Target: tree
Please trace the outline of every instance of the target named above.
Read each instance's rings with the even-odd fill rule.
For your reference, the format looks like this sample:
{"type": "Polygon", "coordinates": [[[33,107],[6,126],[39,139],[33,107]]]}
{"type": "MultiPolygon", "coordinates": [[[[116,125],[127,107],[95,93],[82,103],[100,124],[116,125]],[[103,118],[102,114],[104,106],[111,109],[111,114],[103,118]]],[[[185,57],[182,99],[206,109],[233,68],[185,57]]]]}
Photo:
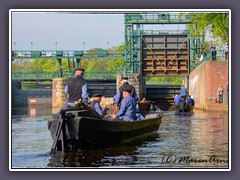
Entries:
{"type": "Polygon", "coordinates": [[[193,37],[197,37],[206,36],[204,35],[208,32],[207,31],[211,32],[213,38],[221,38],[219,39],[223,42],[228,41],[229,27],[228,28],[229,20],[229,14],[225,12],[218,12],[214,13],[210,12],[212,13],[189,13],[189,16],[192,21],[192,23],[187,25],[187,26],[190,31],[190,35],[193,37]]]}
{"type": "Polygon", "coordinates": [[[29,68],[29,61],[23,60],[15,60],[13,61],[12,62],[12,70],[13,72],[20,71],[27,71],[29,68]]]}

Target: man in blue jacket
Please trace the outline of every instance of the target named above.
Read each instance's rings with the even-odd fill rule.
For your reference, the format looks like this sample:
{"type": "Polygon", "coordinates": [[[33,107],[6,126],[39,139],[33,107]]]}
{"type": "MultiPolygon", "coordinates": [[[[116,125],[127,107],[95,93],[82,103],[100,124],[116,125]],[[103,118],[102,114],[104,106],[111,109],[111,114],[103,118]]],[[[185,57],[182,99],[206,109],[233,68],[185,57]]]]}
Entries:
{"type": "Polygon", "coordinates": [[[182,111],[183,113],[184,109],[184,102],[182,98],[178,95],[175,95],[174,102],[175,111],[182,111]]]}
{"type": "Polygon", "coordinates": [[[120,105],[123,98],[123,89],[127,89],[126,88],[128,89],[131,96],[134,97],[135,101],[139,100],[138,99],[136,91],[134,87],[135,86],[133,86],[128,83],[128,79],[127,77],[123,77],[122,76],[121,81],[122,86],[120,86],[118,91],[117,92],[117,93],[113,98],[114,103],[118,106],[120,105]]]}
{"type": "Polygon", "coordinates": [[[184,101],[186,101],[187,91],[187,90],[184,86],[183,84],[182,87],[180,90],[180,94],[184,101]]]}
{"type": "Polygon", "coordinates": [[[131,96],[130,91],[131,93],[131,89],[126,87],[127,88],[123,88],[123,98],[124,98],[121,102],[120,110],[118,111],[116,115],[114,113],[112,116],[113,120],[118,120],[120,119],[124,121],[131,121],[136,120],[136,100],[135,98],[131,96]]]}
{"type": "Polygon", "coordinates": [[[188,103],[189,105],[194,106],[195,102],[194,101],[193,96],[191,96],[189,95],[188,99],[188,103]]]}

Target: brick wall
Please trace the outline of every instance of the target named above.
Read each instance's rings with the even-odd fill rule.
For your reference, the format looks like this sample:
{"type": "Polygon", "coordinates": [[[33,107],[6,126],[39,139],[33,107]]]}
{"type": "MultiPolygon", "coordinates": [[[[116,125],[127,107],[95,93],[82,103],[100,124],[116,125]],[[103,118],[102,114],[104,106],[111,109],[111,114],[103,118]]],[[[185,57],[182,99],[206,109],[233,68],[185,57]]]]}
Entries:
{"type": "Polygon", "coordinates": [[[191,73],[189,76],[189,94],[194,96],[195,102],[195,106],[196,108],[208,111],[227,111],[228,107],[228,103],[226,95],[226,87],[228,80],[228,63],[224,61],[209,61],[204,63],[197,68],[193,71],[191,73]],[[224,93],[224,103],[220,105],[215,103],[215,98],[217,98],[218,97],[217,90],[219,84],[223,85],[224,93]]]}

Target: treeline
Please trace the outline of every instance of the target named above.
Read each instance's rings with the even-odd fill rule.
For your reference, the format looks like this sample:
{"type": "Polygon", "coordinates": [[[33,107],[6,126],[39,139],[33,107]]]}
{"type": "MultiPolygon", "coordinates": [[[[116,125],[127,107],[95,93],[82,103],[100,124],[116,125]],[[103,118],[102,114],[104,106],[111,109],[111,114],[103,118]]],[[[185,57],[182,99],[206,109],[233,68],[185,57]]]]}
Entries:
{"type": "Polygon", "coordinates": [[[206,12],[204,13],[189,13],[189,17],[191,18],[192,22],[193,23],[188,24],[187,27],[190,32],[191,37],[199,37],[206,36],[207,33],[210,33],[211,37],[213,38],[216,45],[220,45],[220,44],[228,41],[229,35],[229,16],[228,12],[214,12],[216,13],[211,12],[211,13],[206,12]]]}
{"type": "MultiPolygon", "coordinates": [[[[55,58],[38,58],[40,59],[28,60],[16,60],[12,61],[12,72],[26,71],[31,72],[29,71],[40,72],[54,72],[59,70],[58,60],[55,58]]],[[[124,66],[124,56],[121,58],[108,59],[100,58],[94,58],[94,55],[92,59],[82,58],[80,61],[80,67],[84,68],[87,71],[109,71],[107,72],[114,71],[119,71],[123,70],[124,66]]],[[[65,58],[66,59],[62,59],[62,70],[65,71],[70,71],[74,69],[77,65],[76,64],[76,60],[69,60],[65,58]]],[[[121,46],[114,47],[107,49],[110,51],[118,51],[120,52],[124,50],[124,45],[119,45],[121,46]]],[[[97,54],[98,49],[100,48],[97,48],[87,51],[87,54],[97,54]]]]}

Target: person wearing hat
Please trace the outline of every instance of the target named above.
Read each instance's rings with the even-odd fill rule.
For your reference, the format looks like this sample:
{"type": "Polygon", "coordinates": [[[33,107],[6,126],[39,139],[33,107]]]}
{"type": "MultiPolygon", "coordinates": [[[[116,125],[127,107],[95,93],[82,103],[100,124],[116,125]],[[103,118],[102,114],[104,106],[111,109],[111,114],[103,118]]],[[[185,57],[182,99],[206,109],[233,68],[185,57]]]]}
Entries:
{"type": "Polygon", "coordinates": [[[183,84],[180,90],[180,94],[184,101],[186,101],[187,91],[187,90],[183,84]]]}
{"type": "MultiPolygon", "coordinates": [[[[87,83],[83,77],[84,73],[85,70],[82,68],[76,68],[75,71],[75,77],[69,80],[64,90],[67,95],[68,93],[68,98],[64,103],[62,107],[62,109],[64,109],[68,107],[68,103],[73,103],[81,98],[82,98],[84,103],[88,103],[88,96],[87,87],[87,83]]],[[[77,144],[78,134],[75,127],[74,121],[72,116],[68,115],[67,118],[66,124],[67,124],[69,134],[69,138],[70,138],[73,145],[75,144],[75,147],[77,144]]]]}
{"type": "Polygon", "coordinates": [[[128,83],[128,79],[127,77],[123,77],[122,76],[121,81],[122,86],[120,86],[119,90],[118,90],[116,95],[113,98],[114,103],[118,106],[120,106],[120,104],[123,98],[123,90],[125,87],[125,89],[127,88],[130,92],[129,91],[130,95],[135,99],[136,102],[138,99],[137,94],[135,89],[134,86],[133,86],[128,83]]]}
{"type": "Polygon", "coordinates": [[[192,106],[194,106],[195,102],[193,96],[190,96],[189,94],[188,100],[188,104],[192,106]]]}
{"type": "Polygon", "coordinates": [[[103,109],[101,108],[100,104],[102,99],[102,95],[100,93],[96,93],[91,97],[93,97],[93,101],[90,103],[90,107],[96,111],[99,115],[103,117],[104,116],[106,115],[106,109],[108,105],[106,103],[103,109]]]}
{"type": "Polygon", "coordinates": [[[122,88],[123,96],[124,97],[121,103],[120,109],[117,113],[112,115],[113,120],[116,119],[120,119],[124,121],[132,121],[136,119],[136,102],[135,98],[131,96],[131,88],[130,88],[126,86],[122,88]]]}
{"type": "Polygon", "coordinates": [[[73,102],[78,101],[81,97],[83,100],[83,102],[87,104],[88,102],[88,94],[87,83],[85,79],[83,77],[85,69],[79,67],[75,69],[75,78],[69,80],[66,86],[65,87],[65,93],[68,94],[68,102],[73,102]]]}

